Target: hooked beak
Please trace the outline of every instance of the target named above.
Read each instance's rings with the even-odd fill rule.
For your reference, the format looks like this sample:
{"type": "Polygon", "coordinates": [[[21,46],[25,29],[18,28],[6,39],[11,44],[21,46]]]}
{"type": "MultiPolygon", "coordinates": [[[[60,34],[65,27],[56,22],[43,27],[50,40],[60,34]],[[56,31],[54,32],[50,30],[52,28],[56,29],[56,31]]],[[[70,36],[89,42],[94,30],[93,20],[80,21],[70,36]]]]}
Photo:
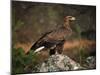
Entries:
{"type": "Polygon", "coordinates": [[[74,17],[71,18],[72,21],[77,19],[74,17]]]}

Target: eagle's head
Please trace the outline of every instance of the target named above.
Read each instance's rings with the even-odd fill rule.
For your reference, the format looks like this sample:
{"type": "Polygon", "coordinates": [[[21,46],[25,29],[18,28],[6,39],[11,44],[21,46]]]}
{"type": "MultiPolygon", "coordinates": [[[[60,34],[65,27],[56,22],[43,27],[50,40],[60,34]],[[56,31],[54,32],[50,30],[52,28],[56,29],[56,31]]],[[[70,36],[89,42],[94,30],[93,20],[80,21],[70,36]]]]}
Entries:
{"type": "Polygon", "coordinates": [[[72,16],[66,16],[64,19],[65,23],[67,21],[72,21],[76,20],[76,18],[72,16]]]}

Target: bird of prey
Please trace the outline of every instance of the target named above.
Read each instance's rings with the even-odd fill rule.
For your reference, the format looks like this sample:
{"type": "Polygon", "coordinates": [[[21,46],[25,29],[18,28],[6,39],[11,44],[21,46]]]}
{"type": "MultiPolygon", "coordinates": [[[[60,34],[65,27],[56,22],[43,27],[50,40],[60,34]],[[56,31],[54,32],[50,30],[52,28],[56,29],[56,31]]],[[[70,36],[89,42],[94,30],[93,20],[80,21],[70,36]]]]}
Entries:
{"type": "Polygon", "coordinates": [[[64,19],[64,24],[60,27],[56,29],[46,33],[39,39],[37,40],[35,44],[31,47],[31,50],[36,50],[33,52],[38,52],[44,49],[45,47],[45,49],[49,49],[50,51],[50,55],[57,53],[62,53],[62,49],[60,49],[60,48],[64,42],[64,40],[68,39],[72,34],[72,30],[70,26],[71,22],[75,20],[75,17],[71,16],[66,16],[64,19]]]}

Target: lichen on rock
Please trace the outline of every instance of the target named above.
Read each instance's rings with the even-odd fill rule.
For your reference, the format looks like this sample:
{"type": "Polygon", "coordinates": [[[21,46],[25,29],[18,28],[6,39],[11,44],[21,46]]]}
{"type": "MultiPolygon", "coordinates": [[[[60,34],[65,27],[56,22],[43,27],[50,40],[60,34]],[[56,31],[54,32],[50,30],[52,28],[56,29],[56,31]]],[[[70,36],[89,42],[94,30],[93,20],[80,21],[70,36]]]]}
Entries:
{"type": "Polygon", "coordinates": [[[62,71],[75,70],[82,69],[82,68],[79,63],[76,62],[68,57],[69,56],[58,54],[54,54],[56,55],[51,55],[48,59],[48,60],[42,63],[39,69],[39,72],[51,72],[62,71]]]}

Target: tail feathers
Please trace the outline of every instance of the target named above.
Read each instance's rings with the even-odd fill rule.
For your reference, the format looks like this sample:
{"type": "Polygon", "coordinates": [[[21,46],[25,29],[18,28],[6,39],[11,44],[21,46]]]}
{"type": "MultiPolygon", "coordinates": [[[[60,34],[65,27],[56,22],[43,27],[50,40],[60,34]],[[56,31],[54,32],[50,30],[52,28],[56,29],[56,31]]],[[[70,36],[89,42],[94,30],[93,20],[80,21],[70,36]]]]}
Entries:
{"type": "Polygon", "coordinates": [[[45,48],[45,46],[42,46],[38,48],[33,52],[35,53],[39,52],[45,48]]]}

